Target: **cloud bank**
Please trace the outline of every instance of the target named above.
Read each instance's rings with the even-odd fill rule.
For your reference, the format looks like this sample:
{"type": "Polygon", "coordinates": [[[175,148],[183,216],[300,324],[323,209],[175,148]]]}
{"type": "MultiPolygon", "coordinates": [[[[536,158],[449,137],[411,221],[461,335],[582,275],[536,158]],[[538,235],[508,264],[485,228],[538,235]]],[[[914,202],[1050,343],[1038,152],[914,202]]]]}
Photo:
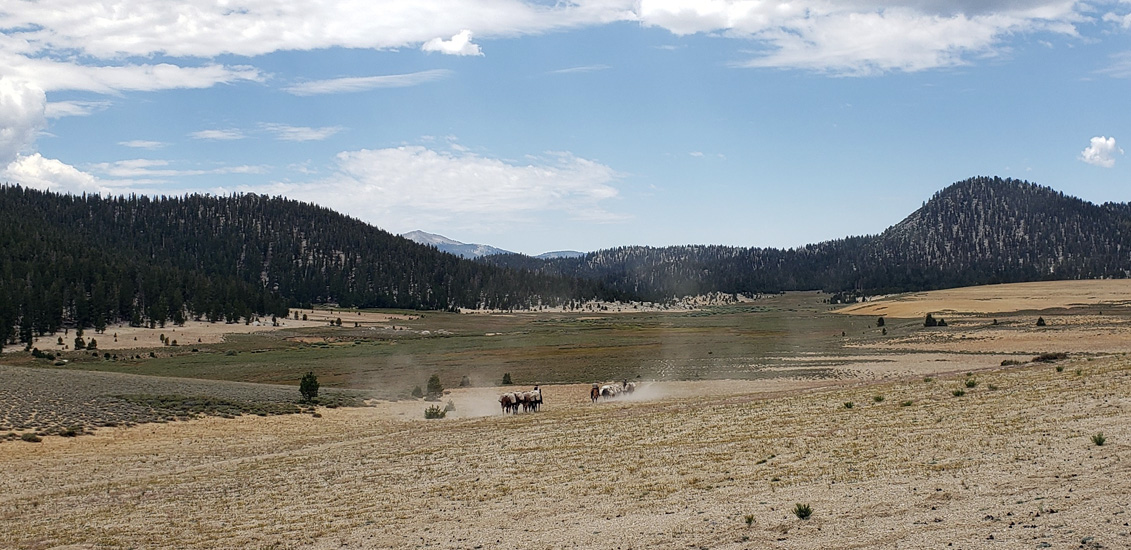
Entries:
{"type": "Polygon", "coordinates": [[[564,152],[550,152],[541,156],[529,157],[522,164],[463,151],[445,152],[418,146],[348,151],[337,154],[335,172],[331,177],[308,183],[285,182],[238,189],[247,192],[277,194],[317,203],[394,230],[407,230],[431,220],[448,221],[454,215],[476,220],[484,225],[526,220],[549,213],[561,213],[577,219],[617,219],[602,208],[601,204],[618,196],[614,183],[620,176],[608,166],[564,152]]]}

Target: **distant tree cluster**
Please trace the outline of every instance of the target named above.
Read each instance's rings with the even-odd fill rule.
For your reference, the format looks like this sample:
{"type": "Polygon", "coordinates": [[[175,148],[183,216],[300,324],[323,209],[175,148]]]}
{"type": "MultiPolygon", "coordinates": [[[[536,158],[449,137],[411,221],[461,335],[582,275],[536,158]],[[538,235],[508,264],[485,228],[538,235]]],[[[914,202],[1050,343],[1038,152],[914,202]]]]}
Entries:
{"type": "Polygon", "coordinates": [[[192,319],[246,323],[257,317],[288,316],[288,307],[307,307],[315,303],[335,303],[343,307],[385,307],[452,310],[460,308],[517,309],[576,300],[626,300],[629,294],[606,289],[602,283],[495,267],[469,261],[405,239],[324,208],[287,199],[256,195],[161,197],[136,196],[107,198],[96,195],[64,195],[14,186],[0,186],[0,344],[32,341],[32,337],[71,327],[102,329],[112,323],[157,327],[192,319]]]}

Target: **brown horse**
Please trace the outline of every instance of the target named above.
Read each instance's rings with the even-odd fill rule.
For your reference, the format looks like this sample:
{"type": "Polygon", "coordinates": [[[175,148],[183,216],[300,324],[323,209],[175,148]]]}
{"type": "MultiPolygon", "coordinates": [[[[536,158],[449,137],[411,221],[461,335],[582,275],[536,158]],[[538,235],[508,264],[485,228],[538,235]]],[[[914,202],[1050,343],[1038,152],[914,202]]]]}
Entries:
{"type": "Polygon", "coordinates": [[[591,402],[595,404],[598,400],[601,394],[598,384],[593,384],[590,393],[591,402]]]}

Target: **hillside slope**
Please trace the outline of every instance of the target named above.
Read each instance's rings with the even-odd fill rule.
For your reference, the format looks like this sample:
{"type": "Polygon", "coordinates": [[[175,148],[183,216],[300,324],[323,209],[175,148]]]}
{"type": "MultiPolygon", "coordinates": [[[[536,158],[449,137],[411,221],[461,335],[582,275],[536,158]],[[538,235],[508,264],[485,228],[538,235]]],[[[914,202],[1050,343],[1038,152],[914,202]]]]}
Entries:
{"type": "Polygon", "coordinates": [[[493,256],[481,261],[544,272],[595,279],[620,289],[657,297],[672,297],[709,292],[748,293],[819,289],[835,292],[882,292],[923,290],[993,283],[1128,276],[1131,272],[1131,209],[1125,204],[1096,205],[1019,179],[971,178],[943,189],[907,218],[878,235],[845,238],[787,250],[715,246],[623,247],[590,253],[580,258],[543,261],[517,256],[493,256]]]}

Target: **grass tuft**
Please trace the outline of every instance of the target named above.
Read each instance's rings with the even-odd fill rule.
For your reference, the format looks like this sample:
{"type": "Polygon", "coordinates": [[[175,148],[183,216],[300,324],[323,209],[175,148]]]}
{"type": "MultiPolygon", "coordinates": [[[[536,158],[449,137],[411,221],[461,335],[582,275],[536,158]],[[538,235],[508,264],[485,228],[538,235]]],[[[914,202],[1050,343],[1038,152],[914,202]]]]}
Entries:
{"type": "Polygon", "coordinates": [[[801,503],[796,503],[793,512],[795,516],[802,520],[807,520],[811,516],[812,512],[810,505],[801,503]]]}

